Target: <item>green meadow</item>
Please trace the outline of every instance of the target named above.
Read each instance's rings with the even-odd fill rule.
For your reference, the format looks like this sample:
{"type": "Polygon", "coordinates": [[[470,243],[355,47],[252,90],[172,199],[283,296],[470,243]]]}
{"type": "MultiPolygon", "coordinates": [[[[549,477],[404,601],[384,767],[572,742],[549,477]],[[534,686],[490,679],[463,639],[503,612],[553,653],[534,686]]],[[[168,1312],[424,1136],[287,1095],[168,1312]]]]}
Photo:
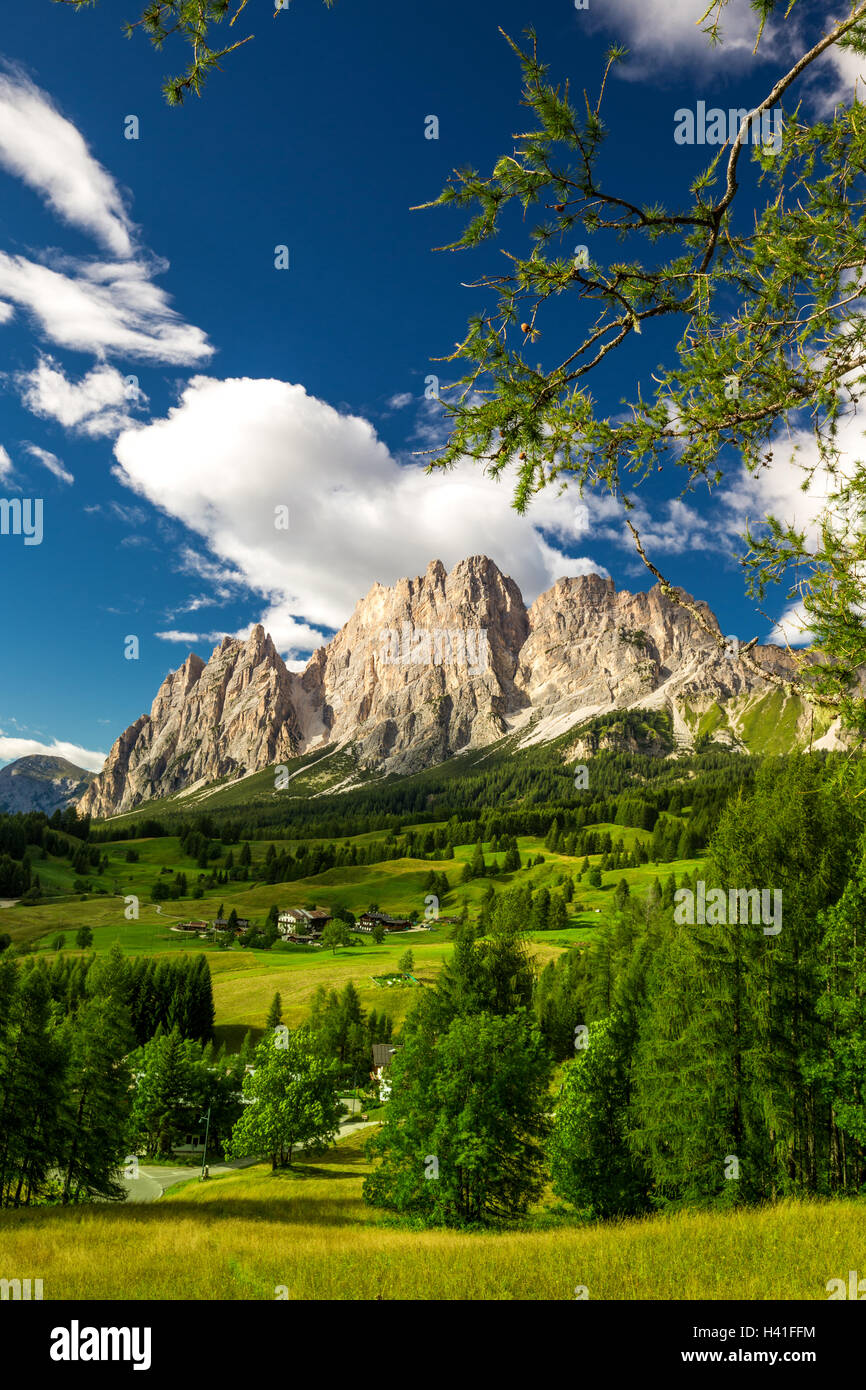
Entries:
{"type": "MultiPolygon", "coordinates": [[[[273,903],[284,909],[314,902],[332,910],[342,905],[357,916],[375,902],[382,911],[397,914],[424,911],[425,883],[431,870],[447,873],[452,890],[441,906],[441,915],[456,917],[464,906],[471,916],[476,913],[488,882],[498,891],[519,884],[552,887],[561,873],[576,876],[584,860],[547,850],[542,838],[517,836],[522,862],[542,854],[545,863],[462,884],[463,865],[474,855],[474,843],[455,847],[454,859],[395,859],[364,866],[333,868],[312,877],[272,885],[255,879],[272,842],[276,850],[296,849],[301,840],[274,839],[250,842],[252,879],[219,886],[202,897],[151,903],[150,890],[164,870],[185,873],[192,888],[200,871],[175,836],[108,842],[100,846],[109,861],[102,874],[88,874],[90,884],[104,892],[70,893],[74,876],[67,863],[47,855],[33,856],[32,867],[46,890],[56,889],[58,895],[35,905],[0,909],[0,930],[34,950],[50,952],[57,932],[65,933],[65,950],[75,952],[75,932],[83,925],[93,930],[93,950],[106,951],[117,941],[131,955],[206,951],[213,979],[217,1040],[236,1048],[248,1030],[262,1030],[274,992],[281,993],[285,1021],[295,1027],[306,1017],[312,995],[320,984],[339,989],[351,979],[365,1009],[385,1010],[399,1024],[412,1004],[413,990],[375,985],[372,977],[391,973],[407,946],[415,953],[417,978],[430,984],[450,949],[450,925],[434,925],[432,930],[388,937],[378,946],[367,936],[355,933],[352,946],[334,952],[318,947],[292,946],[285,949],[254,950],[236,945],[226,950],[197,937],[187,938],[171,930],[172,922],[215,918],[221,906],[262,925],[273,903]],[[126,898],[138,897],[138,920],[127,919],[126,898]],[[139,855],[136,863],[125,860],[130,846],[139,855]]],[[[633,892],[645,893],[651,882],[692,871],[699,860],[683,861],[605,872],[600,888],[577,882],[567,928],[555,934],[529,933],[539,968],[571,945],[590,939],[611,910],[612,891],[623,877],[633,892]]],[[[601,823],[592,830],[623,840],[626,849],[651,838],[647,831],[601,823]]],[[[383,839],[383,831],[342,838],[339,843],[369,844],[383,839]]],[[[504,856],[484,844],[485,858],[501,865],[504,856]]],[[[436,829],[440,821],[412,828],[417,832],[436,829]]],[[[601,855],[592,855],[589,866],[600,864],[601,855]]],[[[321,838],[306,843],[329,843],[321,838]]]]}

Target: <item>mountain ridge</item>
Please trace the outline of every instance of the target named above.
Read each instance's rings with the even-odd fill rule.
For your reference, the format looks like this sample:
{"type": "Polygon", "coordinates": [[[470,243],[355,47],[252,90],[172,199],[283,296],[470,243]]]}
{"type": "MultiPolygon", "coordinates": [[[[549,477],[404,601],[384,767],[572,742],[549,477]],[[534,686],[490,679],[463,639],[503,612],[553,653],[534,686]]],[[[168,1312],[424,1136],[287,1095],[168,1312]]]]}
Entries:
{"type": "Polygon", "coordinates": [[[23,756],[0,769],[0,812],[12,814],[40,811],[48,815],[78,801],[87,785],[98,775],[81,768],[64,758],[52,755],[35,754],[23,756]]]}
{"type": "MultiPolygon", "coordinates": [[[[121,734],[78,806],[98,818],[130,810],[146,802],[284,764],[320,748],[348,748],[358,772],[407,775],[516,733],[521,744],[548,741],[600,714],[636,707],[669,708],[681,749],[703,735],[747,749],[746,725],[762,702],[773,696],[778,725],[780,691],[723,654],[687,608],[667,596],[659,585],[636,594],[616,589],[612,579],[593,574],[559,579],[527,608],[517,584],[486,556],[471,556],[447,571],[441,560],[432,560],[423,574],[388,586],[375,582],[334,637],[312,654],[303,672],[290,671],[259,623],[245,639],[225,636],[206,663],[194,652],[162,682],[150,710],[121,734]]],[[[792,747],[815,735],[798,697],[782,696],[783,726],[792,747]]],[[[775,646],[758,646],[752,654],[767,669],[789,677],[796,668],[791,654],[775,646]]],[[[821,726],[818,737],[835,747],[835,732],[821,726]]],[[[706,620],[721,632],[708,604],[699,604],[706,620]]]]}

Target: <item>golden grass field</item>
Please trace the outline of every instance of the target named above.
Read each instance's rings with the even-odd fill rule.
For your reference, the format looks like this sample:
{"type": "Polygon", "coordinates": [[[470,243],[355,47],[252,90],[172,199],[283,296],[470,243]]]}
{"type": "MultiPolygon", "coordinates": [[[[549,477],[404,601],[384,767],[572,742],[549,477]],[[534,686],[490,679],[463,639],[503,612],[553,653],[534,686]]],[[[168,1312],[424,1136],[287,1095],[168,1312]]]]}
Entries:
{"type": "Polygon", "coordinates": [[[194,1179],[151,1206],[46,1208],[4,1214],[0,1247],[3,1267],[23,1277],[43,1278],[45,1299],[272,1300],[284,1288],[289,1298],[309,1300],[574,1300],[578,1286],[585,1286],[590,1300],[787,1299],[827,1300],[827,1280],[866,1268],[866,1204],[836,1201],[790,1201],[771,1208],[726,1214],[690,1213],[592,1227],[557,1223],[546,1229],[496,1234],[406,1230],[384,1225],[361,1200],[361,1179],[367,1170],[360,1135],[347,1137],[325,1157],[300,1167],[295,1175],[272,1174],[267,1164],[200,1184],[194,1179]]]}

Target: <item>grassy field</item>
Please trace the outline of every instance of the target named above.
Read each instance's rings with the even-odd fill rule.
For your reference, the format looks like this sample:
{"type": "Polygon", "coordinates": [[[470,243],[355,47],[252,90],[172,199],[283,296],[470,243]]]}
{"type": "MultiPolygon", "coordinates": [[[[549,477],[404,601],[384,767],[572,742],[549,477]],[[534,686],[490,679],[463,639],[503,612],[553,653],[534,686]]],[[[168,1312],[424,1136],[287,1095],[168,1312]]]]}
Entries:
{"type": "MultiPolygon", "coordinates": [[[[307,1015],[311,997],[320,984],[339,989],[352,979],[365,1009],[388,1012],[399,1025],[413,1001],[413,990],[374,985],[372,977],[391,973],[407,946],[415,952],[418,978],[430,984],[450,949],[450,926],[386,939],[379,947],[368,936],[356,936],[357,945],[334,953],[318,948],[256,951],[236,946],[223,951],[212,943],[171,932],[172,921],[215,918],[220,906],[262,925],[272,904],[282,908],[316,902],[332,910],[342,905],[358,915],[375,901],[383,911],[399,914],[425,910],[425,883],[432,869],[446,873],[453,888],[440,907],[444,916],[456,916],[464,905],[473,916],[490,881],[498,892],[518,884],[553,887],[562,872],[575,877],[583,861],[547,850],[542,839],[526,835],[517,839],[523,862],[542,854],[545,863],[486,879],[460,883],[464,864],[473,856],[475,845],[457,846],[453,860],[396,859],[365,866],[334,868],[315,876],[279,884],[237,880],[218,887],[201,897],[151,903],[149,890],[163,869],[186,872],[191,888],[199,872],[175,836],[133,841],[139,861],[126,863],[129,842],[119,841],[100,846],[110,861],[103,875],[89,874],[90,882],[108,890],[0,910],[0,930],[40,951],[53,954],[51,943],[58,931],[66,933],[65,949],[74,951],[74,932],[84,924],[93,930],[95,951],[105,951],[118,941],[127,953],[154,955],[205,950],[213,976],[217,1040],[237,1048],[247,1030],[262,1030],[274,992],[281,992],[285,1022],[296,1027],[307,1015]],[[126,920],[124,899],[132,893],[139,898],[139,919],[126,920]]],[[[624,877],[634,892],[644,893],[652,882],[693,870],[696,860],[605,872],[601,888],[578,882],[567,928],[554,936],[537,932],[531,940],[539,967],[571,945],[590,939],[609,912],[614,886],[624,877]]],[[[32,864],[46,887],[63,891],[71,885],[71,869],[44,856],[32,864]]],[[[622,839],[628,849],[649,833],[627,827],[600,824],[593,829],[622,839]]],[[[264,863],[269,841],[251,843],[252,875],[264,863]]],[[[359,844],[384,838],[380,831],[352,837],[359,844]]],[[[299,841],[273,841],[278,850],[299,841]]],[[[502,862],[485,844],[486,858],[502,862]]],[[[598,855],[590,857],[590,865],[601,863],[598,855]]]]}
{"type": "Polygon", "coordinates": [[[289,1174],[272,1175],[267,1165],[200,1184],[194,1179],[151,1206],[52,1208],[3,1213],[3,1266],[44,1281],[44,1299],[273,1300],[283,1288],[289,1298],[351,1300],[573,1300],[582,1285],[590,1300],[827,1299],[826,1282],[862,1266],[866,1232],[866,1203],[830,1201],[787,1202],[773,1208],[724,1214],[687,1213],[608,1225],[577,1225],[543,1208],[537,1215],[538,1229],[492,1234],[407,1230],[381,1223],[361,1199],[361,1182],[366,1169],[360,1137],[349,1136],[325,1156],[289,1174]]]}

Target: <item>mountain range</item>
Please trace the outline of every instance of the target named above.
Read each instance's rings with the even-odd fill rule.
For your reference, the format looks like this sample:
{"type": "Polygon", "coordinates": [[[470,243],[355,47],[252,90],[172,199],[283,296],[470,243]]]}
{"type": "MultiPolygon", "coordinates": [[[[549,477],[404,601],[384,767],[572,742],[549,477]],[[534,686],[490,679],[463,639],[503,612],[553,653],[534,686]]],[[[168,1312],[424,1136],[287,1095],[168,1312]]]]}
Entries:
{"type": "MultiPolygon", "coordinates": [[[[668,710],[678,750],[707,737],[745,751],[786,752],[797,746],[838,747],[838,729],[809,708],[724,655],[691,613],[656,586],[647,592],[617,591],[612,580],[595,574],[560,579],[527,609],[517,584],[485,556],[474,556],[448,570],[436,559],[422,576],[386,586],[376,582],[335,637],[313,654],[302,672],[290,671],[261,625],[245,639],[226,636],[205,663],[195,652],[161,684],[151,709],[122,733],[82,797],[79,809],[101,818],[130,810],[152,800],[195,792],[272,767],[289,779],[292,761],[314,752],[347,752],[346,775],[327,789],[340,790],[371,774],[407,775],[509,737],[513,748],[558,737],[616,709],[668,710]]],[[[788,676],[795,670],[792,655],[777,646],[756,646],[752,654],[762,668],[788,676]]],[[[697,605],[714,631],[721,631],[712,611],[703,603],[697,605]]]]}
{"type": "Polygon", "coordinates": [[[60,757],[45,755],[28,755],[0,768],[0,811],[12,814],[21,812],[40,811],[48,815],[79,800],[95,774],[85,770],[60,757]]]}

